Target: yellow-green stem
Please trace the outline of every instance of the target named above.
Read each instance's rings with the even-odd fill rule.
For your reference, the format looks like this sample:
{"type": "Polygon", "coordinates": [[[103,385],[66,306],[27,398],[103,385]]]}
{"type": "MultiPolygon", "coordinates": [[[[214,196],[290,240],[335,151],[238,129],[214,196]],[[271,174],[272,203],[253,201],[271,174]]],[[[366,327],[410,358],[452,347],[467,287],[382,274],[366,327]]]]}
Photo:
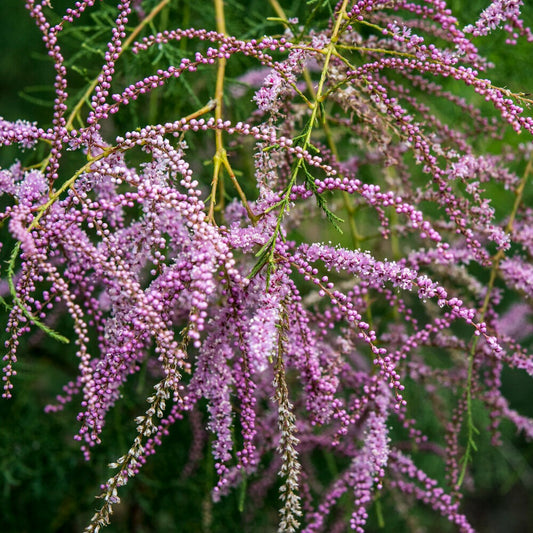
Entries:
{"type": "MultiPolygon", "coordinates": [[[[312,111],[302,144],[302,148],[306,150],[310,143],[313,128],[318,116],[318,111],[323,100],[323,91],[327,77],[329,64],[339,36],[339,30],[345,13],[348,0],[343,0],[342,4],[335,22],[330,41],[325,50],[325,59],[318,86],[311,107],[312,111]]],[[[300,169],[304,160],[301,156],[297,161],[287,185],[283,199],[275,206],[280,208],[275,229],[269,242],[264,256],[265,260],[261,260],[252,271],[252,275],[259,270],[258,265],[261,267],[268,262],[269,268],[274,262],[274,257],[276,244],[281,228],[281,223],[289,204],[291,193],[294,186],[300,169]]],[[[267,272],[267,286],[269,278],[269,269],[267,272]]]]}
{"type": "MultiPolygon", "coordinates": [[[[226,153],[223,145],[222,130],[216,128],[215,133],[215,154],[213,158],[214,167],[208,215],[208,219],[214,223],[214,212],[216,201],[216,196],[219,180],[222,179],[221,174],[221,170],[227,160],[226,153]]],[[[215,121],[222,120],[223,106],[223,97],[224,85],[226,62],[226,58],[222,57],[218,59],[218,65],[214,98],[217,104],[215,111],[215,121]]],[[[226,35],[225,17],[223,0],[214,0],[217,32],[226,35]]]]}
{"type": "MultiPolygon", "coordinates": [[[[467,412],[466,413],[467,437],[467,446],[463,457],[461,470],[457,484],[457,489],[461,486],[464,480],[469,459],[473,450],[475,450],[474,434],[478,432],[473,423],[472,396],[473,374],[475,353],[480,336],[474,336],[468,358],[468,371],[466,393],[467,412]]],[[[480,312],[479,322],[483,322],[489,307],[491,297],[498,271],[500,262],[506,253],[501,248],[494,256],[492,262],[492,266],[485,296],[480,312]]],[[[533,158],[530,158],[515,194],[515,200],[506,228],[506,233],[511,233],[513,229],[513,224],[523,196],[524,189],[533,166],[533,158]]]]}
{"type": "MultiPolygon", "coordinates": [[[[153,19],[171,0],[161,0],[157,6],[144,18],[128,37],[122,44],[120,55],[128,49],[145,26],[150,23],[153,19]]],[[[74,120],[78,115],[84,103],[89,101],[89,97],[98,83],[98,79],[101,73],[92,81],[83,95],[73,109],[67,121],[66,126],[67,129],[72,129],[72,124],[74,120]]]]}

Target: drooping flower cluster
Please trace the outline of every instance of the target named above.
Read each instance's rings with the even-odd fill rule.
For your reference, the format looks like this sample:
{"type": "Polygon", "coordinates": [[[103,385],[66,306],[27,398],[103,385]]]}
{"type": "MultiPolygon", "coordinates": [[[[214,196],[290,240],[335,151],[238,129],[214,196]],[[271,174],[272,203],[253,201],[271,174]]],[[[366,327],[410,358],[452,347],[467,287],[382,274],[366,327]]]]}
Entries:
{"type": "Polygon", "coordinates": [[[138,434],[128,451],[111,465],[117,471],[103,486],[103,503],[86,530],[95,532],[108,523],[120,490],[162,444],[171,424],[190,413],[197,433],[210,433],[217,481],[212,489],[215,502],[244,483],[258,501],[271,484],[280,487],[279,531],[338,531],[344,526],[363,532],[374,500],[384,491],[425,502],[464,532],[474,530],[461,510],[461,487],[476,446],[475,399],[488,411],[494,444],[500,442],[499,423],[505,418],[532,439],[533,421],[510,408],[500,381],[505,368],[521,369],[533,376],[532,356],[523,342],[530,328],[533,269],[531,262],[533,212],[523,206],[532,167],[530,142],[502,154],[484,153],[476,137],[499,140],[504,129],[533,134],[526,95],[493,85],[483,74],[489,65],[472,40],[504,24],[514,38],[532,36],[520,17],[521,2],[493,1],[473,26],[462,29],[444,1],[338,1],[328,23],[313,28],[285,15],[276,1],[271,6],[285,26],[284,34],[244,39],[227,34],[222,0],[215,0],[217,31],[184,27],[140,37],[168,0],[147,12],[145,2],[120,0],[100,73],[78,105],[70,105],[67,66],[61,46],[62,32],[97,3],[80,0],[56,24],[47,2],[27,1],[27,9],[36,22],[55,67],[55,102],[49,127],[0,119],[0,145],[30,149],[47,142],[50,152],[40,166],[27,166],[18,161],[0,171],[1,222],[7,227],[0,301],[7,313],[3,397],[11,398],[24,336],[39,329],[59,343],[71,340],[79,371],[47,411],[60,411],[67,401],[80,403],[77,438],[88,461],[100,438],[110,410],[121,399],[127,379],[147,366],[152,388],[145,411],[135,419],[138,434]],[[183,115],[119,132],[113,116],[160,88],[183,82],[189,89],[211,68],[217,77],[204,106],[186,101],[183,115]],[[181,45],[181,59],[131,83],[119,75],[122,62],[181,45]],[[416,465],[419,454],[433,454],[441,459],[448,486],[442,486],[416,465]],[[227,91],[226,65],[239,57],[241,84],[260,75],[260,86],[227,91]],[[316,462],[317,449],[336,465],[326,482],[316,462]],[[423,421],[429,411],[444,437],[431,442],[423,421]],[[226,102],[233,97],[255,107],[245,120],[226,102]],[[347,491],[353,504],[349,521],[334,509],[347,491]],[[489,191],[509,196],[512,210],[500,213],[489,191]],[[475,92],[491,105],[490,112],[468,102],[475,92]],[[62,163],[66,152],[79,157],[77,171],[62,163]],[[195,412],[206,407],[207,424],[199,429],[195,412]],[[206,150],[213,163],[211,176],[201,169],[206,150]],[[139,17],[139,24],[129,40],[128,27],[139,17]],[[70,316],[71,332],[65,331],[63,317],[70,316]],[[410,399],[424,395],[423,407],[410,399]],[[506,311],[504,296],[514,304],[506,311]],[[80,111],[90,101],[87,116],[80,111]]]}

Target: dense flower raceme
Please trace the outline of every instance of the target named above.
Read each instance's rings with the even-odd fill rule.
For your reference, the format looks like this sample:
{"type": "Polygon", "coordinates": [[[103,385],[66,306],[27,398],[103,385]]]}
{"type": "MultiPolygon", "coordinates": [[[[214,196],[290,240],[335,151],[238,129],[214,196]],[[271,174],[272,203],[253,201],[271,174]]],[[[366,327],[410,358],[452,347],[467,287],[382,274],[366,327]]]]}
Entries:
{"type": "Polygon", "coordinates": [[[111,465],[117,472],[103,485],[103,504],[86,530],[97,531],[108,522],[119,491],[161,445],[172,423],[190,413],[195,433],[210,432],[218,480],[212,491],[215,502],[246,480],[251,498],[259,501],[269,486],[280,483],[279,531],[338,531],[348,524],[334,509],[344,492],[352,493],[351,529],[363,532],[373,500],[383,491],[393,491],[396,499],[419,499],[465,532],[474,530],[460,509],[461,488],[475,445],[474,399],[488,410],[493,443],[500,444],[499,421],[507,419],[532,439],[533,421],[512,409],[501,391],[501,374],[507,366],[533,374],[533,362],[526,346],[533,280],[531,259],[533,212],[522,206],[530,169],[531,142],[498,154],[480,153],[475,136],[500,140],[504,128],[533,134],[533,120],[524,110],[527,97],[496,86],[480,74],[490,66],[469,36],[483,36],[503,25],[513,40],[532,37],[521,17],[521,2],[493,1],[474,24],[463,30],[443,1],[408,2],[342,1],[335,6],[330,23],[311,29],[285,17],[285,34],[246,40],[226,34],[222,3],[217,0],[218,31],[179,28],[128,42],[128,24],[140,17],[137,35],[167,2],[147,11],[149,3],[120,1],[100,74],[89,89],[90,109],[85,119],[70,102],[61,32],[99,4],[93,1],[78,2],[58,20],[46,2],[26,1],[55,65],[55,99],[51,127],[0,119],[0,144],[30,149],[45,142],[50,156],[31,168],[18,161],[0,171],[1,219],[6,229],[1,303],[8,312],[3,397],[11,397],[23,337],[40,329],[60,343],[72,338],[80,372],[46,410],[59,411],[68,402],[80,402],[77,436],[87,460],[100,439],[110,409],[120,400],[127,379],[147,364],[153,384],[145,413],[135,419],[138,434],[128,451],[111,465]],[[218,74],[211,101],[179,118],[112,135],[112,116],[146,94],[186,78],[190,84],[210,68],[218,74]],[[190,55],[120,89],[121,56],[137,57],[181,43],[190,55]],[[252,101],[256,108],[247,120],[236,122],[223,102],[225,65],[235,56],[249,58],[240,80],[255,90],[227,90],[227,97],[252,101]],[[417,417],[416,393],[423,394],[443,437],[431,442],[417,417]],[[435,454],[447,468],[444,487],[416,466],[417,454],[435,454]],[[319,448],[344,467],[326,482],[312,459],[319,448]],[[213,150],[214,173],[207,181],[198,164],[198,143],[213,150]],[[515,202],[508,213],[497,213],[487,189],[505,193],[515,202]],[[86,161],[70,176],[62,167],[65,153],[82,154],[86,161]],[[468,103],[472,89],[491,105],[492,111],[468,103]],[[223,177],[236,193],[232,202],[224,203],[223,177]],[[254,172],[235,173],[232,168],[252,162],[254,172]],[[198,410],[207,408],[206,428],[198,426],[198,410]],[[64,332],[63,315],[71,317],[72,332],[64,332]],[[501,302],[505,295],[515,303],[506,311],[501,302]],[[323,229],[341,225],[346,235],[323,229]],[[453,114],[453,120],[439,111],[440,103],[453,114]],[[84,123],[74,130],[74,118],[84,123]]]}

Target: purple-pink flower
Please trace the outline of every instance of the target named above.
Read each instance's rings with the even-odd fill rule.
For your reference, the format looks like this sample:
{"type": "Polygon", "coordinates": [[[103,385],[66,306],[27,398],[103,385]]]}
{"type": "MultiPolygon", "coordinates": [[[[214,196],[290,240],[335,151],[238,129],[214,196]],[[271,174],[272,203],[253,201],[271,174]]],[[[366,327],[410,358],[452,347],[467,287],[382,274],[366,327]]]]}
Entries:
{"type": "Polygon", "coordinates": [[[532,141],[491,154],[480,147],[533,134],[529,97],[489,81],[491,64],[481,52],[481,37],[502,26],[515,39],[532,36],[521,16],[522,1],[495,0],[464,30],[445,2],[339,1],[326,16],[318,7],[311,12],[321,20],[283,19],[277,1],[264,7],[278,10],[271,35],[231,36],[232,23],[218,0],[216,30],[181,26],[149,34],[165,2],[146,13],[151,3],[121,0],[116,6],[98,75],[77,104],[66,33],[86,12],[100,9],[96,1],[76,1],[64,14],[52,13],[50,3],[27,0],[26,6],[43,38],[43,48],[54,63],[54,98],[49,125],[0,119],[0,146],[22,149],[16,159],[0,171],[0,224],[3,228],[0,303],[5,312],[4,398],[15,395],[18,360],[25,357],[25,339],[36,333],[64,343],[78,368],[46,410],[56,414],[69,402],[79,405],[74,433],[86,460],[103,440],[111,411],[122,400],[134,375],[143,374],[145,404],[132,423],[137,435],[110,467],[115,471],[102,486],[101,503],[85,531],[96,532],[108,523],[122,490],[164,442],[172,426],[188,416],[193,437],[184,476],[194,475],[205,451],[213,457],[211,499],[221,506],[232,489],[251,499],[249,523],[269,493],[279,494],[279,532],[365,530],[375,502],[387,500],[400,511],[417,499],[463,532],[474,531],[461,502],[481,431],[489,432],[494,446],[501,444],[500,421],[509,420],[527,439],[533,439],[533,420],[509,403],[502,377],[508,368],[533,376],[533,357],[530,350],[533,286],[533,211],[528,207],[532,141]],[[172,116],[150,111],[150,122],[126,127],[125,112],[165,99],[177,86],[182,93],[172,116]],[[228,87],[228,75],[255,88],[254,97],[228,87]],[[124,66],[137,63],[154,71],[139,77],[124,66]],[[37,145],[48,151],[40,162],[31,161],[37,145]],[[428,462],[439,472],[430,476],[420,465],[428,462]]]}

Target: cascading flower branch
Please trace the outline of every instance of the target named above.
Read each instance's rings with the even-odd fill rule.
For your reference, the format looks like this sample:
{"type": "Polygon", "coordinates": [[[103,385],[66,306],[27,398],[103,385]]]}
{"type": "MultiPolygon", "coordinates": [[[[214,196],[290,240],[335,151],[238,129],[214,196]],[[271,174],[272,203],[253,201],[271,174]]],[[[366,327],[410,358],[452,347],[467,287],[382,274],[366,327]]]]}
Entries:
{"type": "MultiPolygon", "coordinates": [[[[524,208],[531,163],[533,123],[527,95],[495,85],[485,77],[490,64],[480,52],[483,36],[503,25],[514,42],[532,36],[521,14],[522,2],[494,1],[465,29],[442,0],[378,2],[340,0],[330,11],[318,2],[307,21],[287,16],[277,1],[270,1],[272,35],[243,39],[228,33],[222,0],[214,0],[216,29],[177,27],[148,36],[147,29],[172,2],[118,2],[101,71],[77,104],[71,96],[62,34],[100,3],[80,0],[60,18],[48,1],[27,0],[26,7],[36,24],[55,69],[55,100],[50,126],[0,119],[0,144],[30,150],[47,145],[48,156],[31,167],[18,160],[0,171],[1,221],[4,227],[1,300],[6,316],[3,397],[11,398],[24,337],[40,328],[57,342],[70,342],[80,370],[47,411],[60,411],[67,401],[80,403],[76,436],[88,461],[99,442],[109,411],[121,398],[127,378],[147,365],[152,385],[145,411],[135,419],[137,435],[129,449],[110,465],[115,471],[103,486],[100,507],[85,530],[95,532],[107,524],[122,487],[139,471],[177,420],[205,408],[207,423],[197,431],[209,433],[217,480],[211,491],[216,502],[240,485],[258,502],[270,485],[280,488],[279,532],[364,530],[373,504],[382,493],[390,493],[400,509],[418,499],[464,532],[474,530],[460,506],[481,430],[490,431],[494,445],[501,443],[500,422],[505,418],[533,439],[533,420],[511,409],[502,391],[502,373],[507,367],[533,374],[533,361],[523,334],[531,315],[533,211],[524,208]],[[180,116],[118,132],[114,115],[153,94],[164,100],[166,88],[186,82],[180,116]],[[130,83],[121,73],[125,63],[178,48],[181,58],[147,75],[130,83]],[[523,131],[522,145],[495,154],[486,151],[487,139],[497,143],[523,131]],[[416,465],[423,455],[435,455],[443,467],[437,481],[416,465]],[[189,87],[201,93],[212,78],[204,105],[196,107],[189,87]],[[512,207],[504,213],[491,194],[505,195],[512,207]],[[488,428],[476,413],[474,402],[490,415],[488,428]],[[329,458],[329,473],[316,460],[318,450],[329,458]],[[214,162],[209,176],[199,163],[206,155],[214,162]],[[352,504],[348,515],[335,509],[346,506],[345,492],[352,504]],[[239,75],[227,79],[228,68],[241,69],[239,75]],[[78,169],[72,173],[72,159],[80,155],[78,169]],[[508,324],[515,305],[520,315],[508,324]],[[433,418],[430,440],[427,413],[433,418]]],[[[262,506],[245,511],[249,521],[262,506]]]]}

